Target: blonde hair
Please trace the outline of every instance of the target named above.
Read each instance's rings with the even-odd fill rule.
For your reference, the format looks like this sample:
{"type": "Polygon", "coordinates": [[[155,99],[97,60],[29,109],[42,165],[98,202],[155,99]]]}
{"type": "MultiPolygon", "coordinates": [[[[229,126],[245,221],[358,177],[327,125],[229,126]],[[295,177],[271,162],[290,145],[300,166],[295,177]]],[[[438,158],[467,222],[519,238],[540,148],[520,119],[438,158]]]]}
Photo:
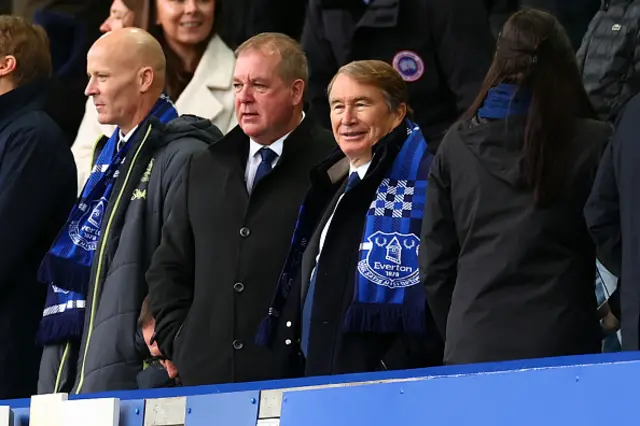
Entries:
{"type": "Polygon", "coordinates": [[[306,56],[300,45],[292,38],[284,34],[267,32],[256,35],[252,37],[240,45],[235,51],[236,58],[248,50],[257,50],[266,55],[279,54],[280,60],[278,67],[279,74],[283,81],[290,83],[296,80],[300,79],[306,84],[308,80],[308,65],[306,56]]]}
{"type": "Polygon", "coordinates": [[[353,79],[359,83],[369,85],[376,87],[381,91],[390,110],[395,112],[404,103],[407,107],[407,113],[409,116],[412,112],[408,104],[408,90],[405,82],[397,71],[390,65],[384,61],[376,60],[363,60],[359,61],[354,61],[342,66],[337,72],[329,84],[327,90],[329,96],[335,81],[338,76],[343,74],[353,79]]]}

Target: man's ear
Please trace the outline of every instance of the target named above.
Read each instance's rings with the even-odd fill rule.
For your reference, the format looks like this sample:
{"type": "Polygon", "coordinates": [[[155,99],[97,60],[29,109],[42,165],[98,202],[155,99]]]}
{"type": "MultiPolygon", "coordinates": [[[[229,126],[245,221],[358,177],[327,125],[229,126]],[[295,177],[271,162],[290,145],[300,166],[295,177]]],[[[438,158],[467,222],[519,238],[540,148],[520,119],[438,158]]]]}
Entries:
{"type": "Polygon", "coordinates": [[[0,77],[4,77],[10,75],[15,69],[17,64],[16,59],[13,55],[7,55],[1,60],[0,61],[0,77]]]}
{"type": "Polygon", "coordinates": [[[152,87],[155,76],[153,69],[150,67],[145,67],[140,69],[139,74],[139,78],[140,92],[145,93],[152,87]]]}
{"type": "Polygon", "coordinates": [[[293,97],[293,101],[294,105],[296,105],[302,103],[304,96],[305,84],[303,80],[299,79],[298,79],[293,82],[291,89],[293,97]]]}

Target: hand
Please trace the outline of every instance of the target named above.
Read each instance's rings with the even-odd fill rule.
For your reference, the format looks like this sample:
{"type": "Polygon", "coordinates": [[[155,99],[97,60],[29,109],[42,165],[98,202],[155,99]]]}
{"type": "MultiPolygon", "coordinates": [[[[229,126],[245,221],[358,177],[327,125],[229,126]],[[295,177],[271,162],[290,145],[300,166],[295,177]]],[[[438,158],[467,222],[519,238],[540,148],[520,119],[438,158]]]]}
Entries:
{"type": "Polygon", "coordinates": [[[143,338],[147,346],[152,357],[158,359],[160,363],[165,369],[170,379],[175,379],[178,375],[178,371],[176,367],[171,360],[168,360],[161,352],[157,345],[157,342],[150,344],[151,339],[155,331],[154,329],[155,323],[151,323],[143,328],[142,331],[143,338]]]}

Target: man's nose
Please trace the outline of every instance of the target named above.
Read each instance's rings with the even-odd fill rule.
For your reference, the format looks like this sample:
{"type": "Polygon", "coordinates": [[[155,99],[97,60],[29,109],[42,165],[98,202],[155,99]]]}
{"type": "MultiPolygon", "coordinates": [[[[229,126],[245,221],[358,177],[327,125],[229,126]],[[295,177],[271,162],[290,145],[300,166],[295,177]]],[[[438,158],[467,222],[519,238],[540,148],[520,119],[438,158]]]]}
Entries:
{"type": "Polygon", "coordinates": [[[344,112],[342,116],[342,123],[347,125],[355,123],[357,121],[357,117],[355,112],[352,107],[346,106],[344,112]]]}
{"type": "Polygon", "coordinates": [[[97,90],[93,81],[93,78],[91,78],[88,83],[85,89],[85,96],[91,96],[97,94],[97,90]]]}
{"type": "Polygon", "coordinates": [[[236,92],[236,98],[237,98],[239,102],[244,103],[251,102],[253,99],[253,95],[251,90],[249,86],[245,85],[243,88],[236,92]]]}

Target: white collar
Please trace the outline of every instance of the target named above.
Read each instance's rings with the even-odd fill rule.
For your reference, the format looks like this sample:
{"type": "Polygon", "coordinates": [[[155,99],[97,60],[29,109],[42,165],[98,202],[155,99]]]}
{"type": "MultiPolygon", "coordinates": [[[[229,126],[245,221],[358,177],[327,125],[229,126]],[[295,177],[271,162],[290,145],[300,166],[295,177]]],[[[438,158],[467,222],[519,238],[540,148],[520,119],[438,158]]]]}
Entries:
{"type": "Polygon", "coordinates": [[[137,125],[132,129],[125,135],[122,131],[123,130],[119,130],[119,138],[122,143],[124,143],[128,141],[135,132],[138,127],[138,125],[137,125]]]}
{"type": "MultiPolygon", "coordinates": [[[[254,157],[258,152],[258,151],[264,147],[268,147],[278,155],[278,157],[281,157],[283,150],[284,142],[287,137],[291,134],[293,130],[286,134],[269,145],[263,145],[256,142],[250,138],[249,154],[249,158],[254,157]]],[[[301,122],[305,119],[305,114],[303,110],[301,122]]]]}
{"type": "Polygon", "coordinates": [[[354,167],[354,166],[350,164],[349,176],[350,175],[355,171],[356,172],[357,172],[361,180],[363,180],[370,166],[372,161],[370,159],[370,161],[358,167],[354,167]]]}

